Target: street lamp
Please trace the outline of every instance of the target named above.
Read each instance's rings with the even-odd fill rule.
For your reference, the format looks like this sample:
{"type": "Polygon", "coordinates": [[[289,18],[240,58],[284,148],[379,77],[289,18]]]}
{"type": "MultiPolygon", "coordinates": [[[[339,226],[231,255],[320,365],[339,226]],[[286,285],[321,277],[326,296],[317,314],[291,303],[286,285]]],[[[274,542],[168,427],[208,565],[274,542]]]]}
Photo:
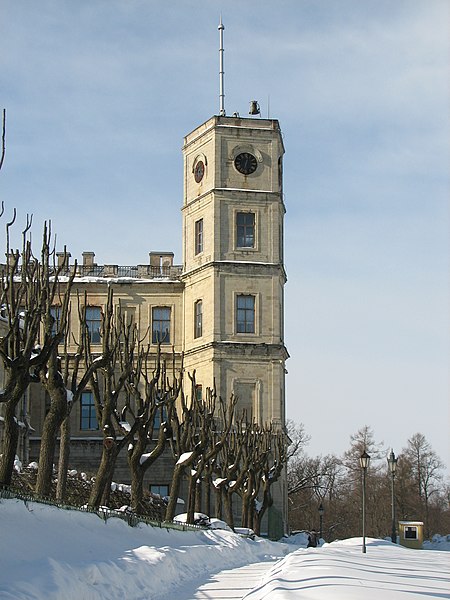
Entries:
{"type": "Polygon", "coordinates": [[[392,518],[392,522],[391,539],[393,543],[397,542],[396,528],[395,507],[394,484],[396,469],[398,458],[396,458],[393,449],[391,449],[391,452],[388,458],[387,457],[388,466],[391,476],[391,502],[392,518]]]}
{"type": "Polygon", "coordinates": [[[319,540],[323,539],[322,538],[323,528],[323,522],[324,508],[322,502],[321,502],[318,508],[319,516],[320,520],[319,535],[319,540]]]}
{"type": "Polygon", "coordinates": [[[360,457],[360,466],[362,470],[363,479],[362,490],[362,525],[363,543],[362,552],[366,554],[365,531],[365,499],[366,477],[366,473],[370,463],[370,457],[364,449],[363,453],[360,457]]]}

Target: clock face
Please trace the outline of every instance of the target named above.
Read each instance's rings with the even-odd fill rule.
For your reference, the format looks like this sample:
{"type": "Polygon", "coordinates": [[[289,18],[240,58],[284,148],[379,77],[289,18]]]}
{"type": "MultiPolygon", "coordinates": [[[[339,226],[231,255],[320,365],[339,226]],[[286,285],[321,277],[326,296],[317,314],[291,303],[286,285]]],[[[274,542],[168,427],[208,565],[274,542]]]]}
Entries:
{"type": "Polygon", "coordinates": [[[205,167],[203,161],[198,161],[195,166],[194,173],[195,182],[200,183],[204,175],[205,169],[205,167]]]}
{"type": "Polygon", "coordinates": [[[257,168],[257,159],[251,154],[247,152],[244,152],[237,155],[234,161],[235,168],[242,174],[247,175],[255,172],[257,168]]]}

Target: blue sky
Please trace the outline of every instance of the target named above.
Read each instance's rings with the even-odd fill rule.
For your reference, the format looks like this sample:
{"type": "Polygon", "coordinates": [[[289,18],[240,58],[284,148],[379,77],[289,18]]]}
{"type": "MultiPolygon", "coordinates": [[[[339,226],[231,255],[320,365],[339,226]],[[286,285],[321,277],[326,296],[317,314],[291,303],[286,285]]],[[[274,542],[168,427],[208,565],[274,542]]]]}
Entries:
{"type": "Polygon", "coordinates": [[[286,335],[289,352],[287,388],[288,416],[304,423],[312,438],[308,449],[313,454],[345,451],[351,434],[365,424],[372,426],[376,439],[398,452],[412,434],[422,431],[442,458],[449,463],[449,153],[449,4],[444,0],[338,0],[283,0],[252,3],[211,1],[93,0],[88,1],[4,0],[0,6],[0,104],[7,109],[7,157],[0,179],[0,196],[10,213],[15,205],[22,220],[28,211],[34,214],[36,237],[43,219],[51,219],[60,249],[64,243],[79,260],[83,250],[95,251],[98,263],[145,264],[150,250],[172,250],[181,263],[182,137],[218,111],[218,20],[221,12],[225,26],[225,108],[246,115],[250,99],[258,99],[264,116],[280,119],[285,141],[286,265],[289,280],[286,289],[286,335]]]}

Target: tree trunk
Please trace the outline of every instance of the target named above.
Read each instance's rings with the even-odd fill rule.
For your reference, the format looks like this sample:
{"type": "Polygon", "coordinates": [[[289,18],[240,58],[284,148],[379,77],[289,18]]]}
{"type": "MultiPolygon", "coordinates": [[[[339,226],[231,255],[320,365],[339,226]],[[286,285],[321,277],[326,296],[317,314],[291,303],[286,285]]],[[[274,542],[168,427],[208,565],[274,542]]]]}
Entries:
{"type": "Polygon", "coordinates": [[[99,508],[104,498],[109,496],[109,495],[106,489],[111,482],[118,452],[116,443],[115,441],[111,448],[103,447],[101,459],[100,463],[90,495],[88,505],[93,508],[99,508]]]}
{"type": "MultiPolygon", "coordinates": [[[[195,511],[198,512],[202,512],[202,507],[203,509],[202,502],[202,481],[199,479],[197,479],[195,485],[195,511]]],[[[210,516],[209,510],[205,513],[209,516],[210,516]]]]}
{"type": "Polygon", "coordinates": [[[217,488],[215,488],[215,517],[219,519],[223,518],[222,517],[222,496],[223,492],[221,487],[217,488]]]}
{"type": "Polygon", "coordinates": [[[51,492],[53,468],[56,446],[57,434],[67,413],[67,404],[66,391],[64,387],[59,387],[52,391],[51,406],[44,420],[39,457],[39,465],[35,490],[37,495],[44,497],[48,497],[51,492]]]}
{"type": "Polygon", "coordinates": [[[3,439],[2,455],[0,457],[0,484],[7,485],[11,484],[14,463],[19,436],[19,426],[15,417],[16,407],[16,403],[9,401],[5,403],[3,439]]]}
{"type": "Polygon", "coordinates": [[[131,507],[133,511],[138,514],[143,512],[143,486],[144,476],[145,470],[141,468],[137,467],[131,470],[132,479],[131,484],[131,507]]]}
{"type": "Polygon", "coordinates": [[[252,495],[251,493],[244,493],[242,497],[242,527],[251,527],[251,521],[250,523],[251,515],[251,508],[250,506],[252,495]]]}
{"type": "Polygon", "coordinates": [[[232,495],[225,488],[223,491],[224,508],[225,514],[225,520],[228,525],[234,530],[234,520],[232,506],[232,495]]]}
{"type": "Polygon", "coordinates": [[[69,412],[62,423],[60,429],[60,443],[58,469],[58,477],[56,495],[57,500],[62,501],[65,499],[67,480],[67,475],[69,463],[70,451],[70,439],[71,435],[70,414],[69,412]]]}
{"type": "Polygon", "coordinates": [[[167,521],[172,521],[175,515],[178,497],[182,478],[184,470],[184,465],[176,465],[174,469],[172,481],[170,491],[170,496],[168,505],[166,510],[165,519],[167,521]]]}
{"type": "Polygon", "coordinates": [[[114,460],[114,464],[109,468],[106,483],[103,488],[103,491],[101,501],[101,506],[108,506],[109,504],[114,473],[116,460],[114,460]]]}
{"type": "Polygon", "coordinates": [[[205,487],[204,485],[205,493],[205,511],[206,509],[208,515],[211,515],[211,478],[210,474],[208,474],[205,479],[205,487]]]}
{"type": "Polygon", "coordinates": [[[253,520],[254,524],[253,530],[255,531],[255,534],[259,536],[260,534],[262,520],[266,512],[268,507],[272,505],[273,503],[270,491],[270,483],[266,482],[264,487],[262,504],[260,510],[254,509],[254,516],[253,520]]]}
{"type": "Polygon", "coordinates": [[[196,479],[196,475],[194,476],[191,475],[188,480],[188,496],[187,519],[187,523],[192,524],[194,523],[195,501],[196,491],[196,485],[195,483],[196,479]]]}

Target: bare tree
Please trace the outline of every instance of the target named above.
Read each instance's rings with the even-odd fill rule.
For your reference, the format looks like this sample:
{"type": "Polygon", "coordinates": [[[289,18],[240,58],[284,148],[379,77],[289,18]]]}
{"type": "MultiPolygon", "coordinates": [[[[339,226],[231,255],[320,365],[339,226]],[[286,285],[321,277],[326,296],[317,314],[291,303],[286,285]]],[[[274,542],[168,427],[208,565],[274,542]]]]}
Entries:
{"type": "Polygon", "coordinates": [[[191,398],[187,397],[182,389],[179,397],[181,406],[173,412],[171,423],[173,435],[172,452],[176,462],[172,477],[170,496],[165,516],[165,520],[169,521],[174,519],[180,489],[182,480],[186,467],[190,466],[200,454],[201,450],[201,444],[200,442],[192,449],[192,438],[195,419],[194,417],[196,398],[195,373],[194,373],[191,380],[191,398]]]}
{"type": "Polygon", "coordinates": [[[418,509],[423,516],[425,526],[426,536],[430,535],[429,515],[430,501],[433,496],[437,495],[442,484],[442,471],[444,467],[443,463],[423,434],[417,433],[408,439],[407,445],[403,452],[405,458],[409,463],[410,476],[415,486],[416,510],[418,509]]]}
{"type": "Polygon", "coordinates": [[[221,449],[219,454],[214,461],[214,474],[218,476],[213,480],[213,486],[216,496],[216,517],[221,518],[224,516],[225,520],[230,527],[234,530],[233,501],[233,495],[237,493],[241,486],[246,476],[245,464],[243,464],[243,454],[246,442],[246,430],[247,432],[245,413],[241,413],[239,417],[235,419],[233,427],[228,436],[227,442],[221,449]]]}
{"type": "Polygon", "coordinates": [[[132,322],[128,323],[119,306],[114,307],[112,286],[110,286],[101,330],[102,344],[102,350],[101,357],[94,358],[91,351],[91,346],[86,331],[85,352],[86,370],[90,369],[95,361],[102,360],[102,366],[93,370],[90,380],[92,388],[97,417],[103,437],[102,453],[89,500],[89,505],[96,508],[108,503],[113,475],[117,458],[121,450],[131,442],[138,426],[138,421],[134,423],[130,429],[123,426],[119,409],[119,396],[125,391],[127,383],[132,375],[135,364],[135,352],[137,347],[138,335],[136,323],[132,322]]]}
{"type": "MultiPolygon", "coordinates": [[[[70,449],[70,414],[73,407],[77,402],[91,379],[95,370],[103,367],[106,363],[107,357],[103,354],[95,360],[91,361],[79,379],[79,372],[82,359],[84,355],[85,344],[88,334],[83,308],[78,301],[79,321],[79,339],[72,342],[77,346],[77,350],[73,356],[69,351],[68,346],[70,332],[68,328],[69,317],[66,324],[61,322],[61,304],[53,305],[51,314],[53,318],[46,321],[45,328],[46,332],[59,328],[64,328],[64,338],[62,347],[55,348],[50,355],[48,362],[39,369],[39,375],[41,383],[48,395],[50,402],[49,409],[44,419],[39,456],[39,465],[36,486],[36,493],[42,496],[46,496],[50,493],[57,437],[60,432],[60,441],[56,497],[61,501],[65,496],[70,449]]],[[[72,271],[76,272],[76,263],[72,271]]],[[[59,303],[62,297],[58,295],[59,303]]]]}
{"type": "Polygon", "coordinates": [[[138,424],[134,438],[128,447],[128,461],[131,472],[131,482],[132,510],[140,513],[144,496],[143,483],[145,474],[149,467],[161,456],[172,433],[170,425],[176,402],[182,389],[182,365],[177,375],[175,364],[175,352],[172,353],[172,362],[170,376],[167,367],[167,362],[161,358],[160,346],[158,348],[155,367],[150,372],[149,364],[150,360],[148,349],[138,352],[138,361],[132,376],[126,385],[127,391],[127,400],[121,414],[122,421],[129,419],[138,424]]]}
{"type": "Polygon", "coordinates": [[[273,504],[273,500],[271,490],[274,483],[278,481],[283,472],[286,467],[287,457],[287,443],[286,436],[280,431],[275,431],[271,425],[268,425],[263,433],[263,450],[260,454],[260,477],[258,477],[256,487],[257,495],[253,507],[254,511],[253,518],[253,528],[256,534],[260,535],[262,520],[268,508],[273,504]]]}
{"type": "Polygon", "coordinates": [[[375,442],[374,433],[370,426],[365,425],[354,434],[350,435],[350,448],[344,453],[342,461],[343,464],[352,476],[358,476],[360,473],[360,457],[365,450],[371,457],[370,467],[372,471],[375,469],[376,462],[385,457],[385,450],[382,443],[375,442]]]}
{"type": "MultiPolygon", "coordinates": [[[[50,228],[45,222],[42,242],[40,260],[33,256],[29,233],[31,229],[32,219],[28,217],[26,226],[22,233],[22,251],[10,249],[10,230],[15,221],[16,214],[15,210],[13,218],[6,226],[6,246],[7,264],[3,267],[0,279],[0,301],[7,332],[0,339],[0,357],[4,366],[6,381],[5,388],[0,394],[0,403],[4,403],[4,434],[3,453],[0,460],[0,483],[10,484],[19,435],[19,426],[16,411],[31,381],[39,381],[38,373],[48,361],[64,336],[64,327],[51,331],[45,325],[51,322],[50,308],[53,304],[58,293],[60,276],[63,267],[52,267],[50,243],[51,235],[50,228]],[[44,339],[40,340],[41,327],[44,323],[44,339]]],[[[61,297],[61,322],[66,323],[69,306],[70,292],[73,281],[72,275],[65,285],[65,290],[61,297]]]]}
{"type": "Polygon", "coordinates": [[[2,169],[6,153],[6,109],[3,109],[2,114],[2,137],[0,155],[0,170],[2,169]]]}
{"type": "Polygon", "coordinates": [[[196,432],[194,442],[200,441],[202,445],[202,451],[193,465],[188,476],[188,522],[193,522],[195,509],[200,513],[202,509],[202,484],[205,480],[205,475],[208,471],[208,466],[212,464],[223,447],[226,445],[233,422],[236,399],[232,396],[228,402],[217,396],[215,387],[207,388],[205,400],[201,399],[197,401],[196,421],[195,428],[196,432]]]}
{"type": "Polygon", "coordinates": [[[297,423],[291,419],[286,420],[286,432],[288,439],[288,445],[286,457],[288,464],[295,461],[304,451],[310,440],[310,436],[306,432],[305,427],[303,423],[297,423]]]}
{"type": "Polygon", "coordinates": [[[202,477],[200,473],[203,469],[205,463],[201,456],[209,456],[211,460],[217,455],[226,437],[225,432],[230,425],[230,415],[234,409],[234,403],[231,407],[231,413],[222,412],[221,416],[224,422],[224,430],[221,435],[217,451],[211,449],[212,433],[215,428],[215,393],[208,388],[206,401],[198,396],[194,370],[189,376],[191,383],[191,394],[190,398],[181,391],[180,398],[181,406],[173,412],[171,426],[173,434],[172,452],[176,461],[173,474],[170,497],[165,516],[166,520],[172,520],[175,515],[177,501],[182,480],[188,468],[191,472],[188,476],[189,489],[188,494],[188,521],[192,522],[195,503],[195,495],[196,481],[202,477]],[[200,472],[195,469],[196,464],[200,472]]]}

